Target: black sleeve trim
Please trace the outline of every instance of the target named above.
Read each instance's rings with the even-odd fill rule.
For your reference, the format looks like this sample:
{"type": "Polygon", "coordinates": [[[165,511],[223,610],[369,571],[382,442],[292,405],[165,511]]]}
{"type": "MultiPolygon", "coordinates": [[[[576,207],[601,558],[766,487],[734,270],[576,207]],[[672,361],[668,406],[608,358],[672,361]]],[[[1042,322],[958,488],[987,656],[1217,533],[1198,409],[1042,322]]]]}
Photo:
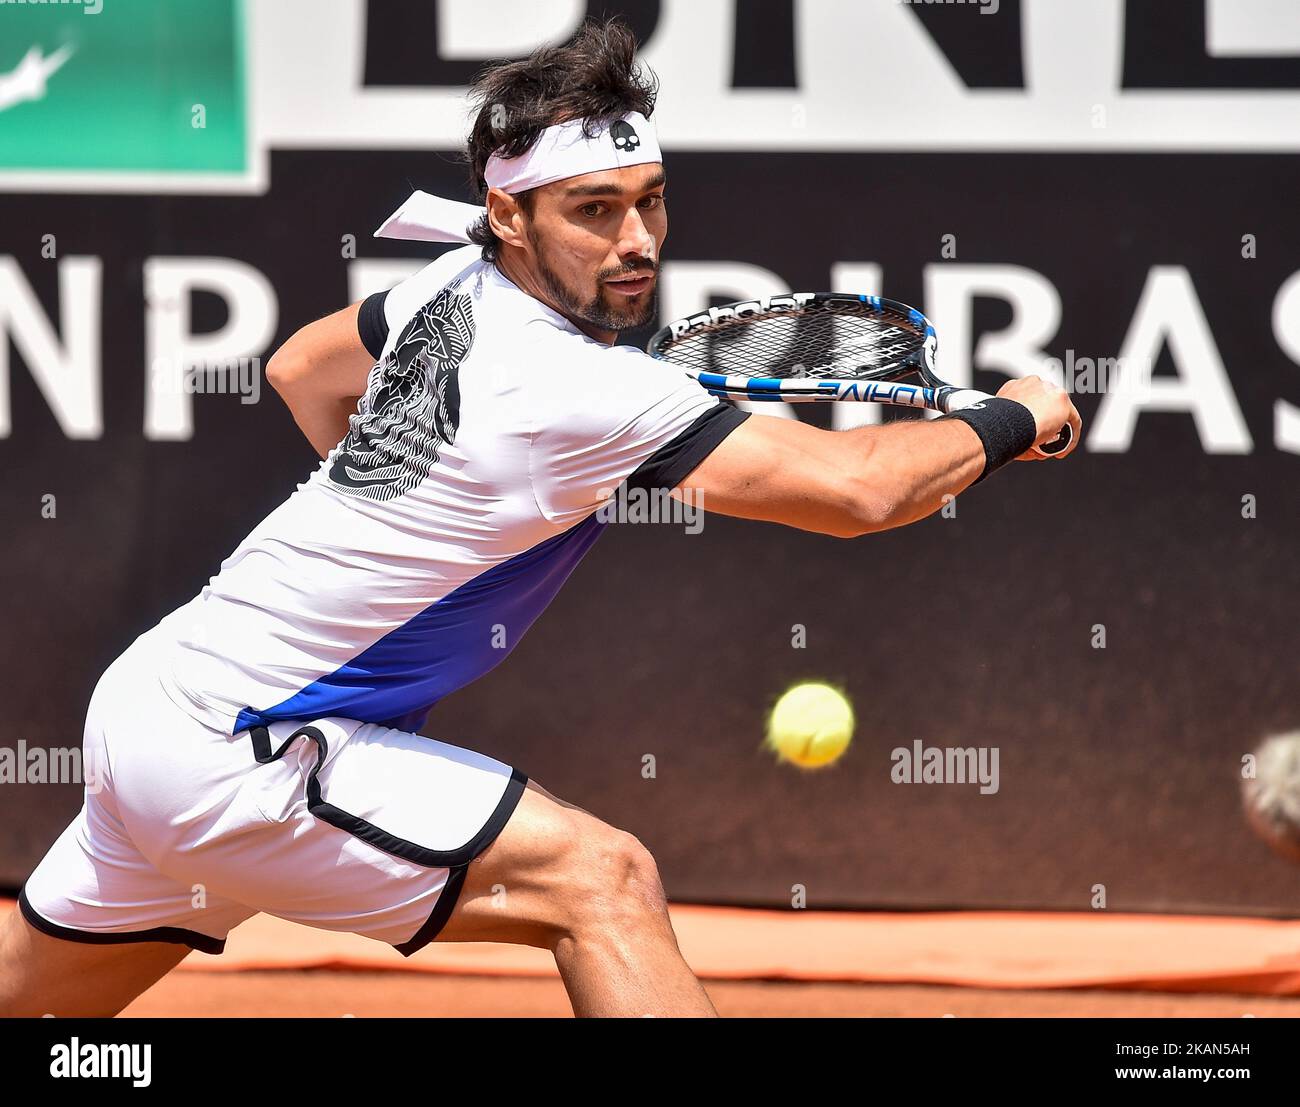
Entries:
{"type": "Polygon", "coordinates": [[[719,402],[694,421],[690,426],[644,461],[624,482],[628,489],[673,489],[684,479],[728,436],[749,417],[749,413],[725,403],[719,402]]]}
{"type": "Polygon", "coordinates": [[[385,302],[389,291],[385,290],[371,295],[361,302],[358,315],[358,334],[365,348],[376,359],[380,358],[389,330],[385,314],[385,302]]]}

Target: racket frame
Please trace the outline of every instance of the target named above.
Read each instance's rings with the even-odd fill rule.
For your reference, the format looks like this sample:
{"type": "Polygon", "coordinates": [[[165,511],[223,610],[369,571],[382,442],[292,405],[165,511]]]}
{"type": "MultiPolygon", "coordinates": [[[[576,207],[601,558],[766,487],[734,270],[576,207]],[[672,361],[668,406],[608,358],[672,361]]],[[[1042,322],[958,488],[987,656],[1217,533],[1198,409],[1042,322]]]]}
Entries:
{"type": "MultiPolygon", "coordinates": [[[[947,413],[974,406],[992,397],[982,391],[952,385],[939,378],[936,372],[937,332],[924,314],[904,303],[873,295],[825,292],[795,292],[719,305],[663,325],[647,342],[646,353],[679,366],[713,396],[734,400],[789,403],[839,401],[884,403],[947,413]],[[862,304],[876,312],[906,319],[921,341],[918,349],[895,362],[848,377],[763,377],[698,370],[673,360],[668,352],[674,343],[691,334],[702,333],[745,315],[786,311],[797,314],[816,304],[836,302],[862,304]],[[923,384],[900,383],[900,378],[916,374],[923,384]]],[[[1069,444],[1072,429],[1067,425],[1057,441],[1037,448],[1042,454],[1058,453],[1069,444]]]]}

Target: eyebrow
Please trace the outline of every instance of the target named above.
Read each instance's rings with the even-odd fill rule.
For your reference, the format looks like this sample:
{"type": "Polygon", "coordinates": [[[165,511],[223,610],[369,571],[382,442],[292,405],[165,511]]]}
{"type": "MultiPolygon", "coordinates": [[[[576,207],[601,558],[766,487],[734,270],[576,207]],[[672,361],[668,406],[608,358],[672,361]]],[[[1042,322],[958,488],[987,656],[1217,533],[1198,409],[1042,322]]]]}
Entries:
{"type": "MultiPolygon", "coordinates": [[[[576,185],[565,189],[565,199],[582,196],[615,196],[622,195],[629,191],[613,183],[603,185],[576,185]]],[[[661,168],[650,180],[645,183],[639,191],[644,192],[661,186],[665,183],[666,177],[665,173],[661,168]]]]}

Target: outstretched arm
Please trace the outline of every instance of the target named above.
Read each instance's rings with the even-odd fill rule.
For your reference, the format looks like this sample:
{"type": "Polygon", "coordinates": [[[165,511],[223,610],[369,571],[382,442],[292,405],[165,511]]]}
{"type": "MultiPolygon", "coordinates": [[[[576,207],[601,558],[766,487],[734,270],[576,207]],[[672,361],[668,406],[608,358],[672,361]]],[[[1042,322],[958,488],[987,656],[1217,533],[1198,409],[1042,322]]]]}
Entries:
{"type": "Polygon", "coordinates": [[[288,405],[299,427],[320,456],[324,457],[347,433],[349,416],[354,413],[375,359],[362,342],[358,327],[359,302],[301,328],[272,356],[266,367],[267,379],[288,405]]]}
{"type": "MultiPolygon", "coordinates": [[[[770,521],[840,537],[853,537],[912,523],[941,508],[945,494],[956,495],[980,478],[988,461],[983,437],[969,424],[956,418],[898,423],[840,432],[825,431],[796,421],[763,417],[750,418],[734,431],[673,491],[680,498],[687,492],[702,492],[701,507],[728,515],[770,521]]],[[[1033,418],[1033,441],[1020,443],[1025,448],[1054,440],[1067,422],[1075,428],[1072,450],[1079,440],[1080,420],[1066,393],[1034,376],[1008,382],[998,395],[1021,404],[1033,418]]]]}

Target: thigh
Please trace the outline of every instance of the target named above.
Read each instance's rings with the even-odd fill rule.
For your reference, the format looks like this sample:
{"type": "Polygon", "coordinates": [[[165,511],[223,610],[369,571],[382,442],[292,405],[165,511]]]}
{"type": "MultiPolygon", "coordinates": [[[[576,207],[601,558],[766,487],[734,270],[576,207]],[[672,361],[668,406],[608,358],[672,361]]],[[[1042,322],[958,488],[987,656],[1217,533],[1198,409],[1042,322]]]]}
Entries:
{"type": "Polygon", "coordinates": [[[186,946],[171,943],[89,944],[57,938],[40,932],[15,908],[0,924],[0,1017],[108,1017],[116,1014],[180,962],[190,951],[186,946]]]}
{"type": "Polygon", "coordinates": [[[492,844],[468,865],[458,902],[438,936],[439,941],[492,941],[552,948],[578,910],[600,891],[602,873],[610,867],[613,857],[636,845],[632,836],[601,821],[583,809],[555,797],[534,781],[529,782],[509,821],[492,844]]]}

